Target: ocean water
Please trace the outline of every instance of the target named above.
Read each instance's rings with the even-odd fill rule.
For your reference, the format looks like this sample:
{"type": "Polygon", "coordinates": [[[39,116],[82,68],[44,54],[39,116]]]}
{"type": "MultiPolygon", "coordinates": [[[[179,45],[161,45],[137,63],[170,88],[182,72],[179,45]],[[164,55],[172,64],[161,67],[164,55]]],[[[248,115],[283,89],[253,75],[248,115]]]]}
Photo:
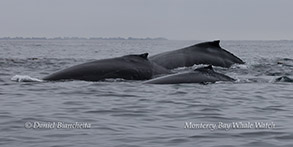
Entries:
{"type": "MultiPolygon", "coordinates": [[[[220,82],[205,85],[197,84],[156,85],[144,84],[140,81],[134,81],[112,80],[104,82],[89,82],[81,81],[59,82],[17,82],[10,79],[16,75],[24,75],[39,79],[58,70],[82,63],[99,59],[122,56],[127,54],[148,52],[150,55],[162,52],[182,48],[202,41],[142,40],[0,40],[0,146],[25,146],[36,147],[43,146],[58,147],[103,146],[107,147],[166,146],[211,146],[215,147],[226,146],[284,146],[293,147],[293,84],[289,82],[273,82],[277,78],[283,76],[293,78],[293,41],[221,41],[221,46],[246,61],[246,65],[235,65],[229,69],[215,68],[218,72],[224,73],[236,79],[236,82],[220,82]]],[[[186,67],[179,70],[191,70],[186,67]]]]}

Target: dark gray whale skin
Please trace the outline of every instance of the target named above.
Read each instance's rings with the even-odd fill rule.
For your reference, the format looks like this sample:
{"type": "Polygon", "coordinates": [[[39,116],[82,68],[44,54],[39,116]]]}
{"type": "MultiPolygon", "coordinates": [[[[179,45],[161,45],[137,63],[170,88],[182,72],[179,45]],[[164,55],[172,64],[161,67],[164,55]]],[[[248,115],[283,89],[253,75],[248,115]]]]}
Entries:
{"type": "Polygon", "coordinates": [[[147,57],[148,53],[136,55],[128,55],[114,58],[98,60],[94,61],[73,66],[63,70],[59,71],[48,76],[43,78],[43,80],[51,81],[66,80],[74,80],[95,81],[99,81],[107,79],[119,78],[127,80],[147,80],[152,78],[157,75],[170,73],[168,70],[149,61],[147,57]]]}
{"type": "Polygon", "coordinates": [[[234,64],[236,63],[241,64],[245,64],[242,60],[231,53],[220,47],[220,40],[215,40],[215,41],[196,44],[192,46],[181,49],[161,53],[150,57],[149,60],[150,60],[168,69],[172,69],[180,67],[187,67],[192,66],[195,64],[206,64],[210,65],[223,67],[228,68],[234,64]]]}
{"type": "Polygon", "coordinates": [[[214,71],[211,65],[210,66],[202,67],[199,68],[192,71],[181,73],[173,74],[160,77],[146,81],[143,83],[150,84],[171,84],[190,83],[203,83],[201,84],[208,83],[213,83],[217,81],[235,81],[235,79],[220,73],[214,71]]]}

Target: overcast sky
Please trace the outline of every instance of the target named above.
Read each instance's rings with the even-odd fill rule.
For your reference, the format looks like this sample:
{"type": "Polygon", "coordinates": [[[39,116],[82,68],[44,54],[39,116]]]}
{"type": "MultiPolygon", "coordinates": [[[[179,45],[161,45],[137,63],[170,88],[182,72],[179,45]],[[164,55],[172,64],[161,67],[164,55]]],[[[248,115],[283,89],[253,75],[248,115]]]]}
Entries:
{"type": "Polygon", "coordinates": [[[211,40],[215,39],[230,40],[275,40],[286,39],[293,40],[293,0],[0,0],[0,37],[105,37],[165,37],[169,39],[186,40],[211,40]]]}

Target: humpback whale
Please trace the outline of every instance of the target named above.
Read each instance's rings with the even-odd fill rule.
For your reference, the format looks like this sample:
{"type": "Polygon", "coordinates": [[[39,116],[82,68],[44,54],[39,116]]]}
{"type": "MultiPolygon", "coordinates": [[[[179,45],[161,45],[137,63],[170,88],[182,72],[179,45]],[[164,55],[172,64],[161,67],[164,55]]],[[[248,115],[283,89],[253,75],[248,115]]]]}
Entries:
{"type": "Polygon", "coordinates": [[[228,68],[232,65],[236,63],[241,64],[245,64],[242,60],[231,53],[220,47],[220,40],[214,40],[216,41],[209,42],[205,42],[193,45],[193,46],[188,47],[172,51],[164,52],[150,57],[149,60],[154,62],[168,69],[172,69],[180,67],[187,67],[192,66],[195,64],[206,64],[210,65],[223,67],[228,68]]]}
{"type": "Polygon", "coordinates": [[[157,75],[170,73],[168,70],[160,66],[155,63],[150,62],[148,59],[148,52],[143,54],[136,54],[113,58],[107,59],[98,60],[94,61],[73,66],[63,70],[59,71],[48,76],[43,78],[43,80],[51,81],[64,80],[74,80],[95,81],[99,81],[107,79],[119,78],[127,80],[147,80],[152,78],[157,75]]]}
{"type": "Polygon", "coordinates": [[[235,81],[235,79],[220,73],[214,71],[211,65],[207,66],[198,68],[193,71],[186,72],[168,75],[152,79],[144,82],[144,83],[153,84],[171,84],[190,83],[205,83],[209,82],[213,83],[217,81],[235,81]]]}

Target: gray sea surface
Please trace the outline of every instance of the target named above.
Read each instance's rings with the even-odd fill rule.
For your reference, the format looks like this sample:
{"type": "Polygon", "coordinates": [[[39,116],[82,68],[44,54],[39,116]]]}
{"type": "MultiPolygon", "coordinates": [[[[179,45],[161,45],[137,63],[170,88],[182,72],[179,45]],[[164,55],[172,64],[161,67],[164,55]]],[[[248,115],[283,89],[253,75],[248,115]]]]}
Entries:
{"type": "MultiPolygon", "coordinates": [[[[93,146],[106,147],[173,146],[180,147],[207,146],[213,147],[228,146],[252,146],[265,147],[272,146],[293,147],[293,83],[287,82],[273,82],[277,78],[283,76],[293,78],[293,41],[282,40],[278,41],[231,41],[225,40],[221,41],[221,46],[245,61],[246,65],[235,65],[228,69],[216,67],[215,70],[235,78],[237,82],[219,82],[212,84],[186,84],[160,85],[144,84],[140,81],[111,80],[102,82],[71,81],[65,82],[17,82],[10,79],[16,75],[25,75],[40,79],[45,76],[62,69],[78,64],[99,59],[122,56],[128,54],[137,54],[147,52],[151,55],[189,46],[203,41],[144,40],[0,40],[0,147],[20,146],[25,147],[38,147],[42,146],[59,147],[67,147],[93,146]]],[[[190,68],[182,68],[178,70],[190,70],[190,68]]]]}

